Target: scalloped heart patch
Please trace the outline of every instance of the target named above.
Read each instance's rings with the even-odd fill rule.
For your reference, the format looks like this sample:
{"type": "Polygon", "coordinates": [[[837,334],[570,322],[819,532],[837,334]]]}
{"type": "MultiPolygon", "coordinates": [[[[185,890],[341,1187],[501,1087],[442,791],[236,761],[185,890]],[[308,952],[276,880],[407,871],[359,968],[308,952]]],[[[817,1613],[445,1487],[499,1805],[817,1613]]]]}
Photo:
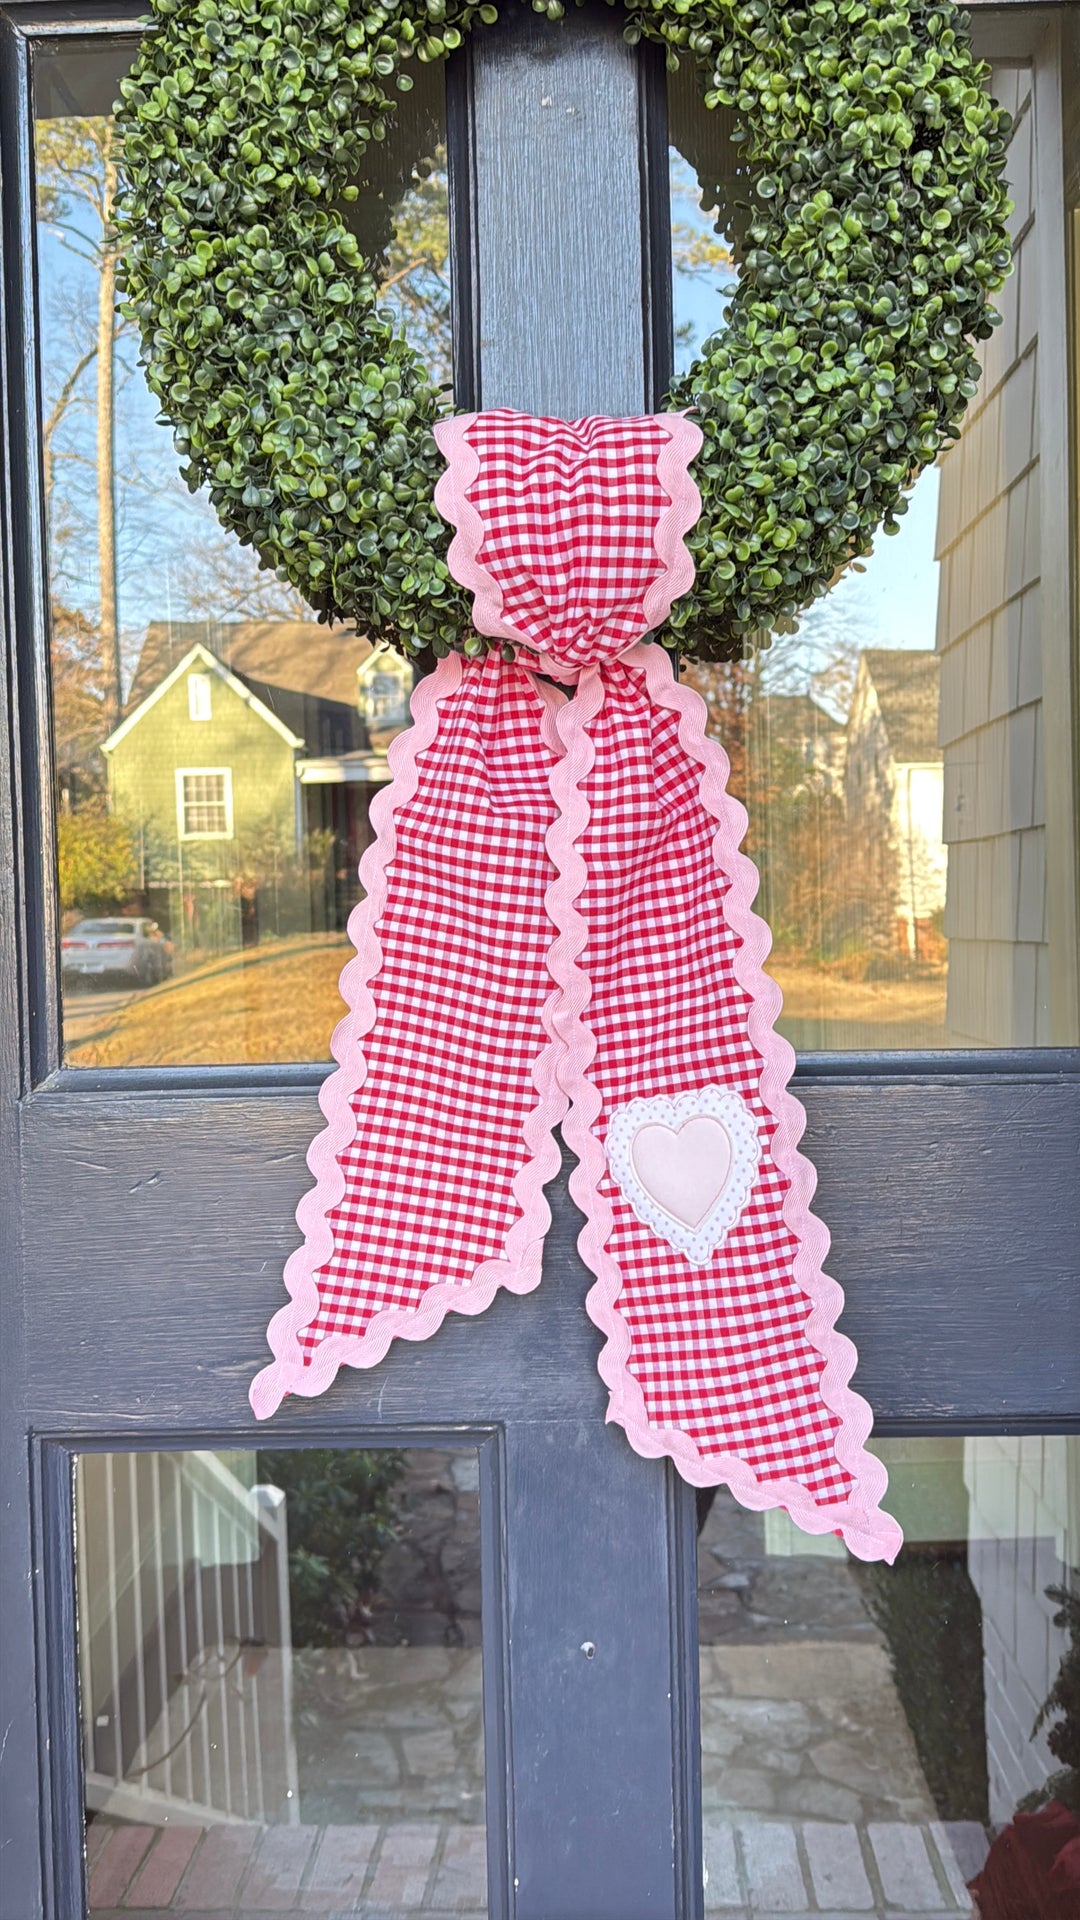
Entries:
{"type": "Polygon", "coordinates": [[[613,1111],[605,1146],[610,1173],[637,1217],[697,1268],[706,1266],[747,1204],[760,1165],[761,1151],[756,1119],[744,1100],[731,1090],[711,1085],[676,1096],[635,1100],[613,1111]]]}

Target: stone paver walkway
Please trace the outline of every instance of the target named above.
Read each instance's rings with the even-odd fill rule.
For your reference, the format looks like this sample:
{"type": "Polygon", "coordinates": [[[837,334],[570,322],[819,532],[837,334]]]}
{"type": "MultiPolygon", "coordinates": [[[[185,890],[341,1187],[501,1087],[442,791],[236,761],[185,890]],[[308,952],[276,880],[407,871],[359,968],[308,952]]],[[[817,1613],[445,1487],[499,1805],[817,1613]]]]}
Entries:
{"type": "Polygon", "coordinates": [[[700,1657],[703,1816],[784,1816],[866,1826],[873,1822],[929,1822],[937,1817],[893,1683],[885,1650],[874,1642],[799,1642],[703,1646],[700,1657]]]}
{"type": "MultiPolygon", "coordinates": [[[[861,1825],[877,1821],[928,1822],[937,1816],[891,1676],[886,1651],[875,1641],[734,1642],[700,1649],[703,1808],[706,1818],[779,1815],[861,1825]]],[[[440,1819],[469,1824],[483,1820],[484,1792],[480,1652],[429,1646],[305,1650],[294,1657],[301,1819],[314,1826],[440,1819]]]]}
{"type": "Polygon", "coordinates": [[[482,1822],[484,1809],[481,1652],[467,1648],[409,1645],[299,1650],[293,1658],[294,1715],[302,1820],[315,1826],[442,1819],[467,1825],[482,1822]]]}

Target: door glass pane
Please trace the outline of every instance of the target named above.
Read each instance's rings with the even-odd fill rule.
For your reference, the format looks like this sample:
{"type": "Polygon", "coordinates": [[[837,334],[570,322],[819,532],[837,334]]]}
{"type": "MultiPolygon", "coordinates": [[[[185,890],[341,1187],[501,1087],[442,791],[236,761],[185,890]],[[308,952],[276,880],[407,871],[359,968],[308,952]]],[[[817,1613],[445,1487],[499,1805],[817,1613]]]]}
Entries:
{"type": "Polygon", "coordinates": [[[478,1470],[476,1451],[415,1450],[85,1454],[77,1468],[77,1567],[90,1914],[213,1913],[217,1920],[353,1912],[393,1920],[425,1910],[479,1919],[486,1912],[478,1470]]]}
{"type": "MultiPolygon", "coordinates": [[[[863,571],[850,570],[804,617],[797,633],[734,665],[688,668],[732,761],[732,786],[749,808],[748,848],[761,870],[760,908],[775,933],[771,967],[785,995],[781,1027],[799,1049],[927,1048],[1074,1044],[1077,1040],[1076,822],[1075,663],[1069,599],[1075,525],[1057,474],[1070,458],[1061,396],[1072,315],[1040,304],[1039,275],[1064,243],[1053,208],[1036,207],[1034,103],[1029,67],[996,67],[993,90],[1016,118],[1009,154],[1016,270],[998,300],[1004,321],[984,348],[984,375],[958,443],[917,482],[896,537],[880,535],[863,571]]],[[[699,77],[687,60],[669,82],[675,360],[681,371],[722,323],[739,268],[750,193],[731,139],[733,115],[704,108],[699,77]]],[[[1066,207],[1078,205],[1078,65],[1067,65],[1066,207]]]]}
{"type": "Polygon", "coordinates": [[[981,1920],[1063,1920],[1080,1906],[1080,1440],[1059,1436],[883,1440],[874,1447],[890,1467],[890,1507],[905,1528],[906,1544],[893,1568],[853,1561],[832,1535],[812,1542],[779,1513],[748,1514],[725,1494],[699,1496],[699,1587],[706,1910],[740,1920],[759,1913],[969,1916],[975,1889],[981,1920]]]}
{"type": "MultiPolygon", "coordinates": [[[[219,527],[205,497],[187,493],[170,435],[144,382],[133,327],[114,312],[115,258],[108,232],[117,165],[110,112],[135,42],[63,42],[35,54],[38,282],[62,932],[63,1032],[67,1064],[104,1066],[324,1059],[341,1007],[335,984],[348,953],[344,924],[359,893],[357,865],[370,836],[368,804],[387,778],[386,748],[406,722],[412,667],[347,629],[321,627],[302,600],[219,527]]],[[[349,215],[365,250],[382,258],[386,299],[441,386],[450,384],[450,340],[443,68],[417,65],[386,140],[370,148],[371,170],[349,215]]]]}

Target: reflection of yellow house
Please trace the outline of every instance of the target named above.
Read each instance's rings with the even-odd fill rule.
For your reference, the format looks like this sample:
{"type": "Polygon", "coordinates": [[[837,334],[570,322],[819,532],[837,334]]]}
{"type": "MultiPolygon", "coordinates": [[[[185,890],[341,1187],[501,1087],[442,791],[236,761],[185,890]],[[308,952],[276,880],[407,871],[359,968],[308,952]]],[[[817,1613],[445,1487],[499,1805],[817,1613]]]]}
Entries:
{"type": "Polygon", "coordinates": [[[898,948],[913,957],[935,956],[940,938],[940,919],[945,905],[947,859],[942,836],[943,804],[943,767],[937,732],[940,666],[934,652],[900,649],[871,649],[862,651],[849,711],[845,779],[845,803],[849,821],[866,844],[878,847],[881,894],[890,900],[898,948]]]}
{"type": "Polygon", "coordinates": [[[215,949],[256,942],[267,935],[343,926],[357,893],[357,866],[369,838],[368,809],[373,792],[387,780],[386,746],[407,721],[413,669],[397,656],[312,622],[265,621],[227,623],[154,623],[147,631],[124,720],[105,743],[112,808],[138,829],[142,865],[141,888],[147,907],[181,945],[215,949]]]}

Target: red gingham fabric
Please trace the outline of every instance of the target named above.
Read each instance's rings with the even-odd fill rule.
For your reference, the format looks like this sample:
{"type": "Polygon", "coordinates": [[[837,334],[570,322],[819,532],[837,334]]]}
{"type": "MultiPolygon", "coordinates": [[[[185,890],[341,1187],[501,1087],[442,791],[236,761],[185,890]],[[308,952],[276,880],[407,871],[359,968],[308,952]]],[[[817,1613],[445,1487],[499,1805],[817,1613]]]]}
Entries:
{"type": "Polygon", "coordinates": [[[319,1273],[319,1310],[299,1336],[305,1357],[330,1334],[362,1336],[375,1315],[388,1308],[415,1310],[434,1278],[469,1289],[478,1266],[499,1257],[518,1213],[511,1183],[527,1158],[523,1127],[538,1098],[530,1073],[546,1042],[540,1014],[552,988],[545,962],[551,934],[537,905],[552,874],[543,838],[553,810],[548,781],[552,755],[539,738],[542,708],[532,676],[494,660],[469,673],[423,763],[417,795],[397,816],[397,851],[379,934],[384,960],[373,988],[377,1019],[365,1048],[366,1080],[356,1095],[357,1135],[340,1157],[346,1191],[328,1216],[335,1251],[319,1273]]]}
{"type": "Polygon", "coordinates": [[[641,618],[643,596],[662,569],[653,539],[656,524],[668,502],[657,477],[657,460],[666,439],[660,419],[579,421],[570,426],[502,411],[478,416],[468,439],[480,468],[468,494],[485,530],[477,561],[501,589],[503,618],[536,650],[573,667],[618,654],[646,631],[641,618]]]}
{"type": "Polygon", "coordinates": [[[548,1212],[542,1189],[558,1169],[557,1124],[579,1160],[570,1187],[586,1218],[580,1249],[597,1277],[586,1307],[607,1338],[598,1364],[610,1391],[609,1411],[641,1454],[668,1455],[696,1485],[727,1484],[749,1507],[783,1507],[809,1532],[837,1531],[862,1558],[895,1557],[900,1531],[880,1510],[885,1471],[864,1449],[871,1413],[848,1385],[855,1352],[834,1327],[842,1296],[821,1268],[828,1237],[810,1210],[814,1173],[797,1150],[803,1115],[786,1089],[794,1057],[773,1029],[780,996],[761,971],[768,933],[750,909],[757,877],[738,847],[746,817],[726,792],[724,754],[704,736],[704,705],[675,682],[662,648],[637,644],[687,575],[685,534],[697,499],[686,466],[700,435],[675,417],[560,423],[502,413],[464,417],[438,430],[450,466],[436,501],[458,529],[449,564],[473,593],[477,628],[513,643],[517,657],[444,661],[414,697],[414,731],[393,746],[394,786],[375,803],[379,839],[361,869],[369,895],[350,927],[359,953],[342,979],[349,1012],[334,1038],[339,1067],[322,1094],[328,1124],[309,1157],[319,1184],[299,1209],[306,1240],[286,1271],[292,1299],[270,1326],[275,1360],[252,1385],[252,1406],[264,1418],[287,1392],[320,1393],[341,1364],[374,1365],[395,1337],[426,1338],[449,1311],[481,1312],[500,1286],[521,1292],[538,1284],[548,1212]],[[609,1128],[636,1101],[698,1100],[703,1090],[738,1106],[753,1147],[737,1212],[714,1250],[690,1259],[636,1203],[607,1148],[609,1128]]]}
{"type": "MultiPolygon", "coordinates": [[[[726,885],[710,854],[715,825],[699,802],[697,769],[678,744],[676,715],[652,709],[639,672],[616,664],[605,671],[604,704],[589,732],[597,754],[586,787],[591,819],[581,848],[589,878],[578,906],[589,932],[580,964],[592,986],[587,1022],[597,1041],[590,1076],[603,1100],[595,1131],[603,1139],[609,1113],[622,1103],[716,1083],[736,1090],[751,1106],[767,1142],[776,1128],[759,1095],[763,1062],[748,1038],[749,999],[733,975],[734,940],[725,918],[726,885]]],[[[852,1481],[835,1456],[839,1419],[821,1400],[822,1358],[805,1336],[809,1302],[791,1277],[796,1244],[780,1213],[786,1182],[766,1152],[748,1204],[705,1270],[696,1270],[638,1219],[607,1170],[600,1186],[615,1216],[607,1248],[623,1277],[618,1309],[631,1335],[627,1368],[642,1389],[649,1424],[687,1434],[705,1455],[736,1454],[766,1479],[798,1479],[820,1500],[848,1498],[852,1481]]]]}

